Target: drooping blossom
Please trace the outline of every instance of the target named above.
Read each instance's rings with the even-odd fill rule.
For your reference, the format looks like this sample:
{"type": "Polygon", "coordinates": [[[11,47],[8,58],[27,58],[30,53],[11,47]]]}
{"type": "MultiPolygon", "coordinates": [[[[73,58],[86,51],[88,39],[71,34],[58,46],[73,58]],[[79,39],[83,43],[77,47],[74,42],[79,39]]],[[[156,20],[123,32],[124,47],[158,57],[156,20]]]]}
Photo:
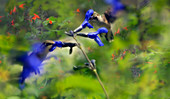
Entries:
{"type": "Polygon", "coordinates": [[[120,28],[118,28],[117,33],[118,34],[120,34],[120,28]]]}
{"type": "Polygon", "coordinates": [[[86,12],[84,23],[83,21],[82,26],[84,29],[87,25],[88,28],[93,28],[93,26],[88,22],[93,14],[95,12],[91,9],[86,12]]]}
{"type": "Polygon", "coordinates": [[[52,24],[52,21],[50,19],[49,23],[52,24]]]}
{"type": "Polygon", "coordinates": [[[99,34],[104,33],[108,33],[108,31],[105,27],[101,27],[103,28],[100,28],[95,32],[88,33],[88,37],[95,40],[98,45],[100,46],[104,46],[104,45],[98,35],[99,34]]]}
{"type": "Polygon", "coordinates": [[[24,8],[24,5],[26,4],[23,4],[19,5],[19,8],[24,8]]]}
{"type": "Polygon", "coordinates": [[[16,24],[14,24],[14,18],[11,22],[11,24],[12,26],[16,24]]]}
{"type": "Polygon", "coordinates": [[[48,21],[49,19],[50,18],[45,19],[48,21]]]}
{"type": "Polygon", "coordinates": [[[69,55],[70,53],[71,55],[73,48],[74,47],[78,45],[75,43],[64,42],[58,41],[53,41],[55,42],[49,50],[51,52],[57,47],[61,48],[64,47],[70,47],[69,55]]]}
{"type": "Polygon", "coordinates": [[[15,6],[12,12],[15,13],[16,13],[16,8],[15,6]]]}
{"type": "Polygon", "coordinates": [[[16,7],[15,7],[10,11],[10,15],[12,15],[12,13],[16,13],[16,7]]]}
{"type": "Polygon", "coordinates": [[[79,13],[80,13],[80,9],[79,8],[75,11],[79,13]]]}
{"type": "Polygon", "coordinates": [[[128,30],[127,27],[125,27],[122,29],[128,30]]]}
{"type": "Polygon", "coordinates": [[[112,60],[114,60],[115,56],[116,55],[112,54],[112,60]]]}
{"type": "Polygon", "coordinates": [[[86,12],[85,19],[81,25],[72,32],[76,33],[87,27],[89,28],[93,28],[93,26],[88,22],[92,16],[94,12],[92,9],[90,9],[86,12]]]}
{"type": "Polygon", "coordinates": [[[5,16],[0,16],[0,18],[3,18],[5,16]]]}
{"type": "Polygon", "coordinates": [[[49,25],[50,24],[54,23],[50,20],[49,19],[49,18],[47,18],[46,21],[49,21],[49,25]]]}
{"type": "Polygon", "coordinates": [[[34,20],[38,19],[36,18],[40,19],[39,15],[38,15],[34,13],[34,17],[31,18],[34,20]]]}

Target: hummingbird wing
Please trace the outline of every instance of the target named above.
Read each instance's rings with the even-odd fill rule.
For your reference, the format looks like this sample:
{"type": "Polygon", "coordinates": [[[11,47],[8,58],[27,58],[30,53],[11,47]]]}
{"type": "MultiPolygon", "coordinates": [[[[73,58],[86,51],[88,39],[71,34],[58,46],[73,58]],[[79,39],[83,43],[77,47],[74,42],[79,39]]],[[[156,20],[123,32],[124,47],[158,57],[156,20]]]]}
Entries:
{"type": "Polygon", "coordinates": [[[106,33],[105,37],[107,41],[112,41],[114,38],[114,36],[111,30],[109,30],[107,34],[106,33]]]}
{"type": "Polygon", "coordinates": [[[95,11],[92,19],[91,20],[91,24],[92,22],[95,26],[96,27],[105,27],[110,31],[106,34],[99,34],[102,38],[103,36],[104,35],[107,41],[112,41],[114,37],[113,38],[113,34],[111,30],[111,25],[116,19],[116,17],[112,15],[111,10],[112,9],[109,9],[105,11],[104,14],[101,15],[96,12],[95,11]]]}

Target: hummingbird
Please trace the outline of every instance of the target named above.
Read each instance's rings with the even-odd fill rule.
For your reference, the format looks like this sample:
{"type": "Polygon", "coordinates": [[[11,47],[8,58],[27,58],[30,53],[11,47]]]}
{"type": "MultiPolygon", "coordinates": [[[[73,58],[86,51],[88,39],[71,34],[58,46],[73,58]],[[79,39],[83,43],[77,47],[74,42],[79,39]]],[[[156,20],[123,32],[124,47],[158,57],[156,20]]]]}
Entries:
{"type": "MultiPolygon", "coordinates": [[[[105,27],[108,29],[108,33],[106,34],[105,35],[106,40],[110,42],[111,41],[115,38],[114,37],[112,31],[112,27],[111,26],[117,18],[116,16],[112,15],[111,9],[106,10],[103,14],[100,14],[95,11],[94,12],[91,18],[90,19],[89,23],[90,21],[90,23],[96,25],[94,26],[105,27]]],[[[103,36],[101,35],[100,35],[101,37],[103,36]]]]}
{"type": "Polygon", "coordinates": [[[19,86],[21,90],[24,89],[25,85],[24,83],[26,79],[27,78],[29,77],[31,73],[40,74],[40,70],[39,67],[40,67],[42,62],[44,61],[46,57],[49,52],[49,50],[55,42],[50,40],[47,40],[45,41],[36,49],[31,52],[31,54],[23,57],[22,56],[23,60],[22,58],[23,63],[22,61],[23,65],[23,70],[20,75],[19,86]]]}
{"type": "Polygon", "coordinates": [[[27,78],[29,77],[31,73],[35,73],[35,75],[40,74],[40,67],[42,66],[42,62],[45,60],[48,53],[53,51],[56,47],[70,47],[71,51],[70,53],[72,52],[72,48],[77,45],[74,43],[67,43],[59,41],[45,40],[47,41],[45,41],[37,48],[31,52],[32,53],[26,56],[22,57],[23,59],[22,58],[23,63],[22,61],[23,65],[23,69],[20,75],[19,86],[21,90],[24,89],[25,85],[24,83],[26,79],[27,78]]]}

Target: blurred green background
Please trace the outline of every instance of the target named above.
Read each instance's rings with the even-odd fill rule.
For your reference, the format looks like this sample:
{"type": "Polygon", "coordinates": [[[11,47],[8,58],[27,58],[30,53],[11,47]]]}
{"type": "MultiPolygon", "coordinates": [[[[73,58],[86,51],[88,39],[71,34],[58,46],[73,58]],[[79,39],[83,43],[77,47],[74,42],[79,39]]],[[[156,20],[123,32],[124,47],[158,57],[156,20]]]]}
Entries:
{"type": "MultiPolygon", "coordinates": [[[[72,38],[65,35],[63,32],[73,30],[79,26],[83,22],[85,13],[90,8],[101,14],[110,6],[105,4],[103,0],[0,0],[0,16],[2,16],[0,23],[0,99],[80,99],[104,99],[105,97],[104,93],[94,74],[90,70],[86,69],[78,71],[73,71],[73,66],[82,66],[87,61],[81,52],[78,48],[74,48],[73,54],[69,56],[69,49],[65,48],[58,48],[47,56],[56,56],[57,60],[53,57],[43,62],[44,66],[41,75],[33,75],[26,80],[26,88],[22,91],[19,89],[18,78],[22,69],[22,65],[17,62],[15,58],[22,53],[31,51],[31,48],[34,43],[41,42],[45,40],[57,40],[75,42],[72,38]],[[39,15],[40,19],[30,21],[35,14],[39,15]],[[12,10],[16,7],[16,12],[10,15],[11,10],[12,10]],[[18,6],[22,4],[26,4],[21,8],[18,6]],[[14,20],[14,25],[10,25],[12,20],[14,20]],[[51,19],[52,24],[48,23],[51,19]],[[45,19],[49,18],[49,20],[45,19]]],[[[114,41],[109,43],[103,38],[101,38],[104,45],[103,47],[99,47],[93,40],[86,38],[78,37],[78,39],[91,60],[96,59],[97,69],[102,81],[108,92],[110,99],[170,99],[170,39],[169,41],[170,34],[170,0],[147,0],[151,2],[144,7],[137,7],[142,0],[138,0],[139,2],[134,2],[134,0],[121,0],[130,10],[124,12],[123,15],[119,16],[112,25],[112,30],[114,34],[119,28],[121,33],[114,35],[114,41]],[[127,30],[123,28],[127,26],[127,30]]],[[[87,28],[81,31],[87,33],[96,31],[99,27],[94,25],[95,29],[89,29],[87,28]]]]}

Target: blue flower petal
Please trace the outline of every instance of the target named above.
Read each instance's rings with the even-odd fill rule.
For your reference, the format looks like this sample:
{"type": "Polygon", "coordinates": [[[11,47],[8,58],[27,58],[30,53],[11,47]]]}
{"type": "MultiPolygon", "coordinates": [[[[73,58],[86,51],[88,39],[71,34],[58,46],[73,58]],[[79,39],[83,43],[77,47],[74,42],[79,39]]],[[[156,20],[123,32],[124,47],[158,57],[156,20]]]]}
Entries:
{"type": "Polygon", "coordinates": [[[104,46],[104,45],[98,36],[94,39],[96,41],[99,46],[104,46]]]}
{"type": "Polygon", "coordinates": [[[93,27],[88,21],[84,21],[82,24],[82,28],[86,28],[86,27],[90,28],[94,28],[93,27]]]}
{"type": "Polygon", "coordinates": [[[93,26],[88,22],[93,14],[95,12],[91,9],[90,9],[86,12],[85,19],[81,25],[82,25],[82,28],[88,27],[89,28],[93,28],[93,26]]]}
{"type": "Polygon", "coordinates": [[[99,32],[97,34],[103,33],[107,33],[109,31],[104,27],[100,28],[96,31],[99,32]]]}
{"type": "Polygon", "coordinates": [[[49,50],[51,52],[57,47],[62,47],[63,45],[61,41],[55,41],[55,42],[49,50]]]}
{"type": "Polygon", "coordinates": [[[85,17],[85,21],[89,21],[89,20],[93,14],[95,12],[91,9],[89,9],[86,13],[85,17]]]}
{"type": "Polygon", "coordinates": [[[100,39],[97,35],[103,33],[107,33],[109,31],[104,27],[100,28],[95,32],[89,33],[88,32],[88,37],[95,40],[98,44],[99,46],[103,46],[104,45],[100,39]]]}

